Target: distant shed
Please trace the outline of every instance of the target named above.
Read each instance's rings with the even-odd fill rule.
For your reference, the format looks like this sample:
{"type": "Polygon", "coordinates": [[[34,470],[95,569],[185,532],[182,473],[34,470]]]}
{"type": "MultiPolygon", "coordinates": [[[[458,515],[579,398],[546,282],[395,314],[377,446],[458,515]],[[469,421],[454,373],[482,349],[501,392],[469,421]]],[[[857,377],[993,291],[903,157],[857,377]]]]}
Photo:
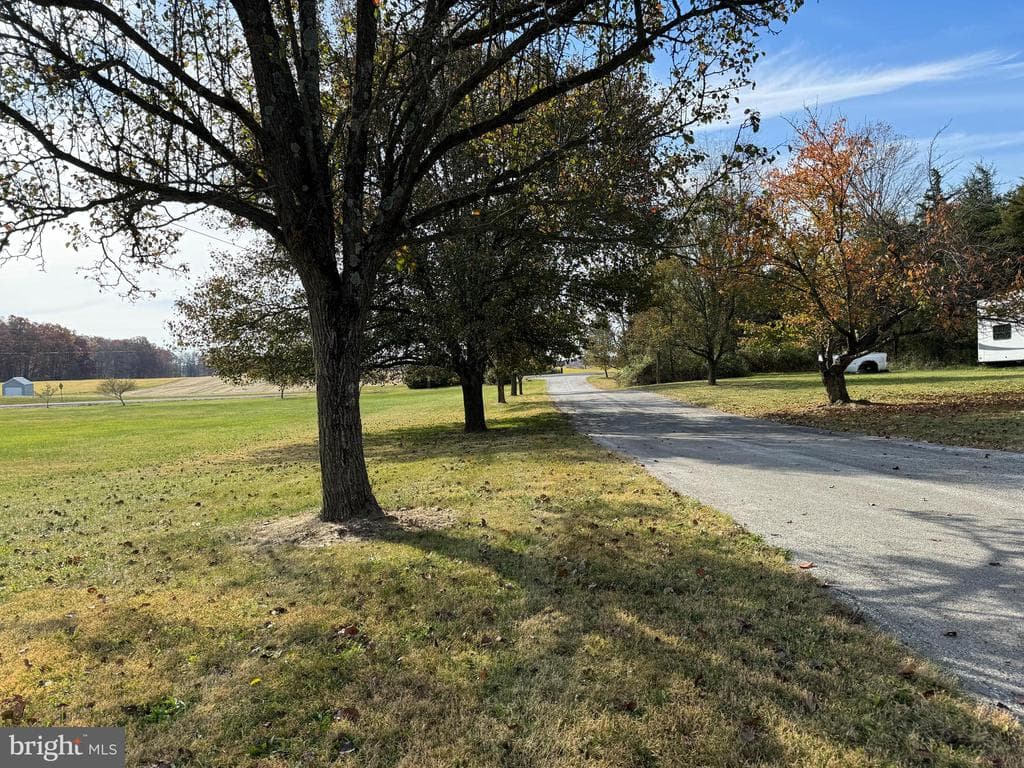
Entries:
{"type": "Polygon", "coordinates": [[[34,394],[34,386],[31,381],[23,377],[14,377],[3,383],[2,388],[2,395],[5,397],[32,397],[34,394]]]}

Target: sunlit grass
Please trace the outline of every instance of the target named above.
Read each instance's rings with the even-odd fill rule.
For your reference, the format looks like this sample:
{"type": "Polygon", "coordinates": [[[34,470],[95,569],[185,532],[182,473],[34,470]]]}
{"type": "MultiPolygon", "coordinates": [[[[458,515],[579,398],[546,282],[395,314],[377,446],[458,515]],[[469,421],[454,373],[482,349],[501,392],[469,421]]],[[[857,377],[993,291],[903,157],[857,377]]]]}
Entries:
{"type": "Polygon", "coordinates": [[[130,407],[0,412],[0,710],[12,725],[18,696],[26,701],[20,724],[123,724],[128,728],[129,764],[191,766],[466,766],[712,766],[1021,765],[1024,737],[1009,715],[977,708],[925,663],[906,664],[906,650],[838,607],[815,581],[789,567],[783,555],[716,512],[673,494],[643,472],[574,434],[531,381],[528,395],[489,409],[493,431],[479,436],[462,434],[459,389],[412,392],[395,387],[364,394],[364,415],[372,478],[385,507],[445,507],[458,519],[454,528],[416,532],[394,530],[377,539],[320,549],[253,547],[248,538],[256,522],[316,512],[318,492],[314,399],[135,404],[130,407]]]}

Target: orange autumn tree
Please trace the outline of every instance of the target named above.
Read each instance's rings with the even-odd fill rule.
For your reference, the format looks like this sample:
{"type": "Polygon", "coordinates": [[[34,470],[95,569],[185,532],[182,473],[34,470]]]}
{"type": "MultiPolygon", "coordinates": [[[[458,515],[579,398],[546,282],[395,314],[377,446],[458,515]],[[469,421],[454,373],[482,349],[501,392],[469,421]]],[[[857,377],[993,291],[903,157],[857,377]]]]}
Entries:
{"type": "Polygon", "coordinates": [[[767,174],[761,210],[768,274],[789,296],[785,322],[818,347],[822,380],[830,403],[851,403],[844,373],[851,360],[887,342],[902,319],[930,305],[930,294],[940,282],[934,278],[941,265],[934,259],[929,230],[914,214],[925,174],[913,147],[882,124],[851,132],[843,119],[825,125],[812,115],[796,129],[796,141],[788,164],[767,174]]]}

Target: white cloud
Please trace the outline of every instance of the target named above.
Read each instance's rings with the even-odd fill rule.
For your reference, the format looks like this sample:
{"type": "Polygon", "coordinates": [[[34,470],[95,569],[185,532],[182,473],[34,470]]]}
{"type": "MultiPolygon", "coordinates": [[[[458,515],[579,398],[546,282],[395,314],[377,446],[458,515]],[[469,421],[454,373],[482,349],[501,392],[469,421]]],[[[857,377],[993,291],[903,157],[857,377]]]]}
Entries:
{"type": "Polygon", "coordinates": [[[990,51],[929,62],[902,66],[853,69],[841,70],[823,61],[802,59],[790,51],[767,57],[754,73],[755,87],[741,94],[741,106],[759,110],[764,119],[793,112],[806,107],[823,106],[862,97],[893,92],[914,85],[967,79],[989,73],[997,69],[1010,70],[1020,65],[1016,56],[990,51]]]}
{"type": "Polygon", "coordinates": [[[223,245],[198,229],[184,234],[178,245],[179,258],[172,261],[189,263],[189,276],[168,272],[148,272],[141,275],[142,288],[155,293],[155,297],[143,296],[135,300],[124,299],[116,290],[103,290],[89,275],[96,256],[85,252],[77,253],[63,247],[62,236],[54,232],[44,238],[45,272],[37,263],[26,260],[14,260],[0,265],[0,317],[18,315],[36,322],[50,322],[60,324],[84,334],[118,338],[145,336],[155,343],[170,343],[165,323],[173,316],[173,300],[186,294],[196,278],[204,274],[210,262],[210,252],[223,245]]]}
{"type": "MultiPolygon", "coordinates": [[[[936,145],[941,149],[951,151],[981,153],[1021,147],[1024,146],[1024,131],[1008,131],[1004,132],[984,133],[946,132],[939,135],[936,140],[936,145]]],[[[920,139],[921,144],[928,144],[932,139],[920,139]]]]}

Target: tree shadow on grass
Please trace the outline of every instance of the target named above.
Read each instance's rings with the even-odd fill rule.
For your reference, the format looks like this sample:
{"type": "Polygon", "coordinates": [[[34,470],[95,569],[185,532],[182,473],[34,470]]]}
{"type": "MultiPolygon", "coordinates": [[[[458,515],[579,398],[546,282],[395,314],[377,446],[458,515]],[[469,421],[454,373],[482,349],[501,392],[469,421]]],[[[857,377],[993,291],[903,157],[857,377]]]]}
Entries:
{"type": "MultiPolygon", "coordinates": [[[[470,456],[498,461],[542,460],[552,453],[559,452],[563,461],[582,461],[595,459],[593,449],[578,443],[578,450],[566,449],[565,440],[573,433],[566,417],[559,412],[529,413],[537,407],[523,404],[521,415],[513,414],[491,419],[488,431],[480,433],[465,433],[460,421],[437,425],[424,425],[369,431],[364,436],[364,446],[368,464],[372,467],[375,462],[397,463],[460,458],[470,456]]],[[[277,465],[299,462],[316,463],[318,459],[317,443],[303,441],[251,451],[244,461],[257,465],[277,465]]],[[[604,460],[615,460],[606,455],[604,460]]]]}
{"type": "MultiPolygon", "coordinates": [[[[31,697],[28,713],[46,723],[127,724],[131,765],[249,767],[352,765],[483,768],[581,767],[963,765],[1018,766],[1024,745],[1019,726],[976,710],[926,665],[906,662],[906,650],[834,603],[812,579],[791,572],[782,555],[715,513],[671,494],[569,430],[564,416],[545,414],[524,417],[486,435],[464,435],[453,425],[396,429],[370,434],[370,459],[402,467],[391,483],[400,488],[411,470],[402,462],[423,459],[428,470],[468,453],[480,459],[452,474],[452,500],[487,479],[511,486],[511,493],[458,504],[461,524],[445,531],[382,530],[376,540],[312,550],[294,546],[240,549],[238,529],[193,530],[186,521],[147,540],[152,548],[168,552],[149,572],[112,557],[106,598],[84,590],[41,588],[6,600],[0,680],[31,697]]],[[[243,463],[297,462],[294,445],[242,458],[243,463]]],[[[315,447],[302,459],[315,471],[315,447]]]]}
{"type": "MultiPolygon", "coordinates": [[[[498,525],[465,524],[447,531],[384,531],[380,542],[316,551],[288,548],[236,556],[234,578],[195,584],[189,597],[180,587],[165,586],[85,618],[60,642],[71,657],[96,672],[70,708],[83,723],[85,695],[107,701],[105,716],[128,724],[137,764],[165,759],[175,765],[256,765],[329,764],[350,743],[352,765],[418,765],[429,766],[554,766],[923,765],[1016,765],[1024,740],[1008,723],[980,716],[925,665],[905,664],[905,650],[835,604],[813,580],[788,570],[779,554],[714,515],[680,503],[603,501],[568,511],[549,506],[536,510],[535,521],[509,519],[498,525]],[[183,700],[181,711],[154,721],[162,694],[183,700]]],[[[26,627],[29,634],[54,631],[46,619],[26,627]]]]}

